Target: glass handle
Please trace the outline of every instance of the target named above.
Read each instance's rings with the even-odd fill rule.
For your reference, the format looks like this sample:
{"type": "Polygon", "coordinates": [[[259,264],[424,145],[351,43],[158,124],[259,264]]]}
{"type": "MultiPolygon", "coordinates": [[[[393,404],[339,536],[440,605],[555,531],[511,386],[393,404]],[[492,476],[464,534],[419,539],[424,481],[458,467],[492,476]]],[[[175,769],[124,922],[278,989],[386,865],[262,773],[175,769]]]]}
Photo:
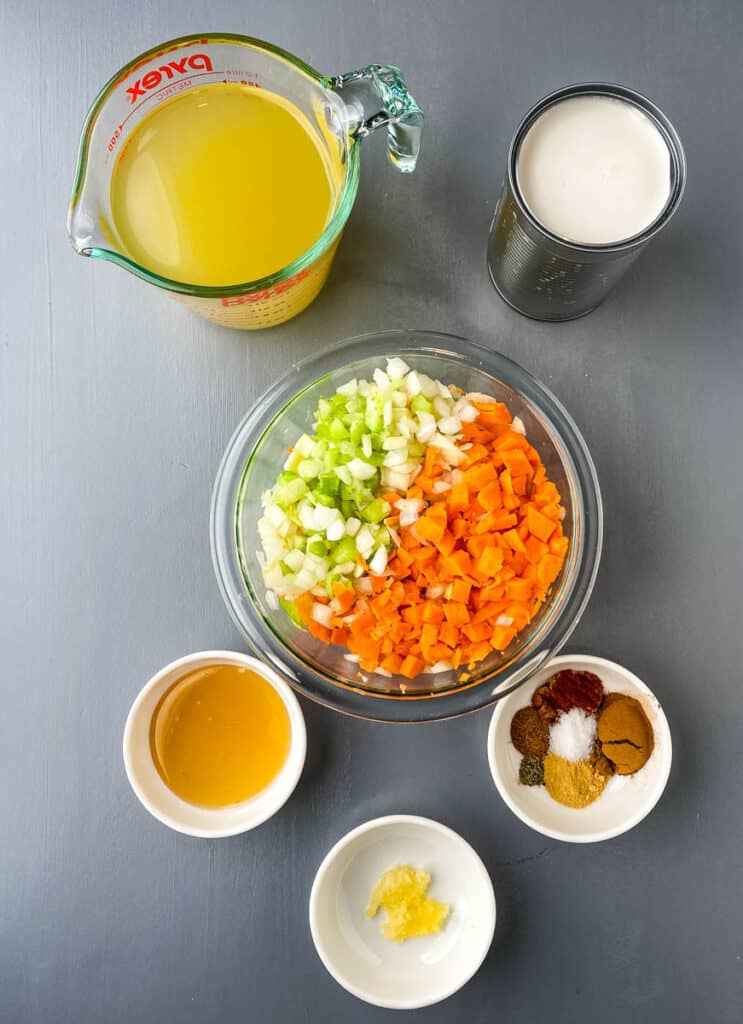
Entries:
{"type": "Polygon", "coordinates": [[[340,96],[348,111],[350,131],[353,137],[361,139],[377,129],[386,126],[388,134],[388,154],[393,165],[401,172],[408,173],[415,170],[420,148],[423,114],[407,88],[401,71],[395,66],[374,64],[361,69],[331,78],[330,85],[340,96]]]}

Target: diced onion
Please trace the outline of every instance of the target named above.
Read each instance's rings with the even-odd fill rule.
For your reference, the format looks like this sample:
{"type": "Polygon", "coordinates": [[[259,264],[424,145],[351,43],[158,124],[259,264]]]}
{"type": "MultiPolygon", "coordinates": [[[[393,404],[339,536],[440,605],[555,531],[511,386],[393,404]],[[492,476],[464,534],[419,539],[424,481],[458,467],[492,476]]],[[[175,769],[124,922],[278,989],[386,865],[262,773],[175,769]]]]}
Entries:
{"type": "Polygon", "coordinates": [[[358,458],[354,458],[347,464],[347,468],[354,479],[361,480],[371,479],[376,473],[376,468],[370,464],[358,458]]]}
{"type": "Polygon", "coordinates": [[[340,516],[328,526],[326,530],[326,534],[328,541],[335,542],[340,540],[345,535],[345,524],[340,516]]]}
{"type": "Polygon", "coordinates": [[[312,607],[311,616],[314,621],[327,628],[331,627],[333,615],[332,611],[329,606],[315,602],[312,607]]]}
{"type": "Polygon", "coordinates": [[[372,575],[376,575],[378,576],[383,574],[387,566],[388,556],[386,548],[382,546],[378,548],[369,564],[369,570],[372,575]]]}

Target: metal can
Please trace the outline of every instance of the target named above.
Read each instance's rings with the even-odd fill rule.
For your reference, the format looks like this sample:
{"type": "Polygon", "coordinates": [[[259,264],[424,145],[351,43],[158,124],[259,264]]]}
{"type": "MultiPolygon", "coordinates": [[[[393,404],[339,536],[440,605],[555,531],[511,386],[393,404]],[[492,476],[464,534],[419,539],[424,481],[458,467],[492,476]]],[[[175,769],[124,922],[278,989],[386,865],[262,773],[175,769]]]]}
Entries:
{"type": "Polygon", "coordinates": [[[602,302],[650,240],[664,227],[679,205],[686,184],[686,161],[681,141],[669,119],[646,97],[626,87],[603,83],[585,83],[562,88],[546,96],[531,108],[515,131],[509,150],[506,176],[490,229],[487,257],[491,280],[502,298],[518,312],[538,320],[559,321],[574,319],[592,311],[602,302]],[[649,118],[664,138],[670,153],[671,179],[668,200],[658,217],[640,234],[615,244],[601,245],[576,244],[551,233],[531,213],[520,190],[516,171],[519,148],[527,133],[539,116],[552,106],[568,98],[594,95],[615,98],[632,104],[649,118]]]}

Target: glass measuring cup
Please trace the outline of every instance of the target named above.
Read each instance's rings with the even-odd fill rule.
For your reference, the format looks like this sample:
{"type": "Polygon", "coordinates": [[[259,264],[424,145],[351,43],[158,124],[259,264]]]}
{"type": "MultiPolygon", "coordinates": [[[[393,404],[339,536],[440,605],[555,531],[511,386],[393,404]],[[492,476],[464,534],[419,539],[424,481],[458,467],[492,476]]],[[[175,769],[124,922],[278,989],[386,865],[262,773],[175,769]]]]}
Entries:
{"type": "Polygon", "coordinates": [[[386,127],[389,158],[400,172],[413,172],[418,157],[423,116],[397,67],[376,64],[339,76],[325,76],[291,54],[271,44],[243,35],[213,34],[177,38],[149,50],[122,67],[99,93],[84,122],[66,227],[75,250],[81,255],[108,260],[174,296],[200,315],[219,324],[240,329],[258,329],[277,325],[300,313],[316,297],[324,283],[359,187],[359,141],[376,129],[386,127]],[[236,83],[266,89],[292,102],[303,116],[327,162],[335,197],[327,225],[313,245],[288,265],[258,280],[224,286],[202,286],[163,277],[129,257],[118,235],[111,208],[111,179],[117,157],[136,126],[159,104],[188,89],[211,83],[236,83]]]}

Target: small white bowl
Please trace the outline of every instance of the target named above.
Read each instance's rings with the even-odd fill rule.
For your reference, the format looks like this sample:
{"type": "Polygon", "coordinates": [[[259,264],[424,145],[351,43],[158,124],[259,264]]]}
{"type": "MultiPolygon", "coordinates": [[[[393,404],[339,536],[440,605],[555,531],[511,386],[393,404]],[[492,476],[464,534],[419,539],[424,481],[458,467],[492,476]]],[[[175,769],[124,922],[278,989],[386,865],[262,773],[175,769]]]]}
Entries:
{"type": "Polygon", "coordinates": [[[466,841],[446,826],[426,818],[407,815],[392,815],[371,820],[348,833],[330,850],[318,870],[311,891],[309,911],[311,933],[318,955],[333,978],[351,994],[373,1005],[395,1009],[411,1009],[431,1005],[452,995],[475,974],[487,954],[494,934],[496,911],[492,882],[481,859],[466,841]],[[382,936],[383,909],[372,920],[364,914],[371,894],[382,873],[400,863],[423,868],[431,874],[430,897],[450,904],[450,913],[439,934],[393,943],[382,936]]]}
{"type": "Polygon", "coordinates": [[[216,650],[194,653],[172,662],[156,674],[142,689],[131,707],[124,730],[123,751],[126,772],[133,790],[145,808],[162,823],[179,832],[196,837],[215,838],[243,833],[261,824],[282,807],[293,791],[301,775],[306,756],[306,730],[301,708],[290,687],[271,668],[252,657],[238,652],[216,650]],[[269,683],[281,697],[289,715],[291,731],[290,749],[286,760],[278,775],[260,792],[248,800],[222,808],[204,808],[184,801],[168,788],[158,773],[151,755],[149,734],[152,716],[161,697],[172,684],[190,671],[214,664],[229,664],[251,670],[269,683]]]}
{"type": "Polygon", "coordinates": [[[513,813],[534,830],[557,840],[576,843],[596,842],[616,837],[638,824],[653,808],[662,794],[669,776],[672,757],[671,735],[665,714],[652,692],[640,679],[620,665],[602,658],[586,655],[563,655],[554,659],[541,669],[522,686],[498,703],[492,717],[488,735],[488,758],[493,779],[501,796],[513,813]],[[568,668],[580,671],[591,671],[601,678],[606,692],[619,692],[633,697],[640,701],[654,731],[654,750],[646,765],[632,776],[613,776],[597,801],[583,809],[569,808],[553,800],[544,787],[531,787],[519,783],[518,774],[521,757],[510,740],[510,724],[515,711],[528,705],[535,690],[557,671],[568,668]]]}

